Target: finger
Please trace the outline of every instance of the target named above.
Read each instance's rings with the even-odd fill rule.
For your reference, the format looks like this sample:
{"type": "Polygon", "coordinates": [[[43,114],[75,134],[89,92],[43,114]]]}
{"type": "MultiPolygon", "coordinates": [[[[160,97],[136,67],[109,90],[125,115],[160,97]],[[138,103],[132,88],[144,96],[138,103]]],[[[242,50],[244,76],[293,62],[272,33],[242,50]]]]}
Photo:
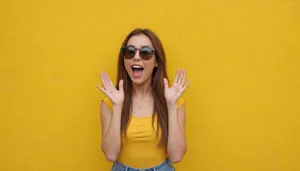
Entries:
{"type": "Polygon", "coordinates": [[[107,94],[106,90],[102,87],[98,85],[97,86],[101,91],[107,95],[107,94]]]}
{"type": "Polygon", "coordinates": [[[184,87],[183,86],[183,91],[188,87],[191,81],[189,79],[188,81],[184,87]]]}
{"type": "Polygon", "coordinates": [[[108,98],[112,100],[114,98],[109,94],[111,93],[109,93],[103,88],[99,86],[97,86],[108,98]]]}
{"type": "Polygon", "coordinates": [[[165,77],[164,79],[164,83],[165,89],[168,89],[169,88],[168,81],[165,77]]]}
{"type": "Polygon", "coordinates": [[[186,73],[184,69],[182,69],[180,80],[179,84],[182,86],[184,84],[186,73]]]}
{"type": "Polygon", "coordinates": [[[103,80],[104,84],[104,86],[106,89],[110,87],[109,83],[107,79],[107,74],[106,73],[102,73],[103,80]]]}
{"type": "Polygon", "coordinates": [[[176,72],[176,77],[175,75],[174,83],[177,83],[178,81],[179,67],[176,72]]]}
{"type": "Polygon", "coordinates": [[[106,76],[107,81],[110,86],[114,86],[112,82],[107,73],[105,74],[106,76]]]}
{"type": "Polygon", "coordinates": [[[123,93],[124,92],[123,87],[123,82],[124,84],[123,80],[120,80],[119,83],[119,91],[121,91],[123,93]]]}
{"type": "Polygon", "coordinates": [[[106,88],[107,88],[106,82],[104,77],[104,73],[101,72],[100,74],[103,86],[106,88]]]}
{"type": "Polygon", "coordinates": [[[109,82],[107,78],[107,73],[103,73],[103,75],[105,82],[107,85],[108,86],[109,86],[109,82]]]}

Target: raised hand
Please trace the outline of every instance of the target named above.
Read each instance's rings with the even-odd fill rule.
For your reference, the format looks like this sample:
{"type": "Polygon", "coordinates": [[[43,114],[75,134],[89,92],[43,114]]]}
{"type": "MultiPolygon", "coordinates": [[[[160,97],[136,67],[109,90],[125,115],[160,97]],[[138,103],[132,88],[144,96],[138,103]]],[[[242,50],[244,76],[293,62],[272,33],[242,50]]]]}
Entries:
{"type": "Polygon", "coordinates": [[[120,80],[119,85],[119,90],[116,89],[111,80],[107,74],[108,73],[100,73],[103,85],[104,85],[104,88],[98,85],[97,86],[100,90],[106,94],[112,102],[113,104],[118,105],[123,104],[124,98],[123,84],[123,80],[120,80]]]}
{"type": "Polygon", "coordinates": [[[183,68],[179,77],[179,68],[176,73],[176,76],[172,86],[169,89],[168,81],[165,77],[164,79],[165,91],[165,97],[168,104],[169,105],[173,105],[177,104],[177,101],[184,91],[188,86],[190,83],[190,79],[183,87],[183,85],[185,81],[186,72],[183,68]]]}

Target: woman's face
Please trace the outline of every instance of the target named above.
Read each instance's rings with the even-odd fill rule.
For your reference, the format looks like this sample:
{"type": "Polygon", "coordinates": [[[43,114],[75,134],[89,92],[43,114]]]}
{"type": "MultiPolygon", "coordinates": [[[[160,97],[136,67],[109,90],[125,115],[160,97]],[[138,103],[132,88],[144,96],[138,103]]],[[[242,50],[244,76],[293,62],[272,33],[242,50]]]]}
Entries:
{"type": "MultiPolygon", "coordinates": [[[[140,50],[136,50],[134,57],[130,59],[124,58],[124,62],[125,68],[129,76],[134,84],[142,84],[151,79],[152,77],[152,73],[155,66],[156,60],[155,54],[149,55],[150,59],[142,59],[139,53],[140,50]]],[[[146,35],[142,34],[138,35],[136,35],[131,37],[128,41],[127,46],[135,48],[140,49],[143,47],[149,47],[154,49],[154,48],[151,41],[146,35]]]]}

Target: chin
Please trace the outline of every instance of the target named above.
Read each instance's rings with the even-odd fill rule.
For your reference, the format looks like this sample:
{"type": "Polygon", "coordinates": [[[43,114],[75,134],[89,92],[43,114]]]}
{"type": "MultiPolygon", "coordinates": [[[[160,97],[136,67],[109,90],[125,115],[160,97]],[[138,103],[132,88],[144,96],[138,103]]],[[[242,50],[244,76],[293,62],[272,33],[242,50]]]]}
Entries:
{"type": "Polygon", "coordinates": [[[145,75],[141,75],[141,77],[136,78],[132,75],[130,76],[132,84],[138,85],[142,85],[148,82],[149,81],[151,81],[151,75],[147,76],[146,77],[146,73],[145,75]]]}
{"type": "Polygon", "coordinates": [[[131,78],[132,83],[138,85],[142,85],[145,81],[145,80],[141,78],[135,79],[137,78],[131,78]]]}

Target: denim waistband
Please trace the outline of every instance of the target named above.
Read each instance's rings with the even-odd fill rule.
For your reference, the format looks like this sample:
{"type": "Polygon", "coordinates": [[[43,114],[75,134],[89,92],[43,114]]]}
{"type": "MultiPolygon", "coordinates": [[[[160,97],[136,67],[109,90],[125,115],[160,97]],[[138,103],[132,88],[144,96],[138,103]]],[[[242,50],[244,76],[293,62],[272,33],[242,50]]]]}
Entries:
{"type": "Polygon", "coordinates": [[[169,161],[167,158],[166,160],[161,163],[161,164],[148,168],[139,169],[130,167],[123,164],[117,161],[114,162],[113,166],[112,171],[116,171],[114,170],[119,171],[119,170],[122,171],[155,171],[163,167],[169,163],[169,161]]]}

